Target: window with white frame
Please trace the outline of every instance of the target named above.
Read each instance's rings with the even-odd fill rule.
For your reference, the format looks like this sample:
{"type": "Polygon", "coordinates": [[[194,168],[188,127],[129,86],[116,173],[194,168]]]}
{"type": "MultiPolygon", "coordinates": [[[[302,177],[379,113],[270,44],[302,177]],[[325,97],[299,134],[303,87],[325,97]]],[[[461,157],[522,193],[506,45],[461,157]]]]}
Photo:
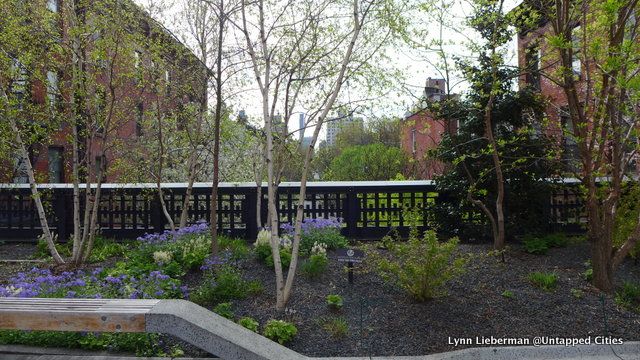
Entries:
{"type": "Polygon", "coordinates": [[[411,135],[412,153],[414,153],[414,155],[417,151],[417,133],[415,128],[411,130],[411,135]]]}
{"type": "Polygon", "coordinates": [[[49,101],[49,105],[53,108],[56,104],[59,91],[58,84],[58,74],[53,71],[47,71],[47,96],[49,101]]]}
{"type": "Polygon", "coordinates": [[[136,50],[134,53],[134,64],[136,68],[139,68],[141,65],[141,58],[142,56],[141,52],[136,50]]]}
{"type": "Polygon", "coordinates": [[[581,26],[577,25],[579,26],[574,27],[572,31],[572,69],[575,76],[579,78],[582,73],[582,65],[580,57],[581,41],[581,26]]]}
{"type": "Polygon", "coordinates": [[[27,91],[28,81],[29,76],[26,67],[18,60],[14,58],[12,67],[13,77],[13,81],[11,85],[11,92],[16,98],[19,107],[22,107],[22,102],[27,91]]]}
{"type": "Polygon", "coordinates": [[[53,11],[51,12],[57,13],[58,11],[58,0],[47,0],[47,6],[48,10],[53,11]]]}

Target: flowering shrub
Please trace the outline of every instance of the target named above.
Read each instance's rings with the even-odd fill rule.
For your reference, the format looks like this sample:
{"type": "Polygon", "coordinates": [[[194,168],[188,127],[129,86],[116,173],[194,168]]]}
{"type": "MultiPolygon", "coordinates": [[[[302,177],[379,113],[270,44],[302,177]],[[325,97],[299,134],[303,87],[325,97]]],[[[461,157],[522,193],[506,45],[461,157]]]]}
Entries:
{"type": "Polygon", "coordinates": [[[173,253],[178,263],[181,264],[183,269],[187,270],[196,268],[202,265],[206,257],[209,255],[211,243],[210,238],[208,235],[185,236],[177,242],[171,244],[168,247],[173,253]]]}
{"type": "Polygon", "coordinates": [[[208,223],[203,220],[201,220],[196,223],[176,230],[177,231],[166,230],[161,233],[144,234],[136,239],[144,244],[157,244],[161,243],[174,242],[186,235],[199,235],[204,234],[210,231],[208,223]]]}
{"type": "Polygon", "coordinates": [[[313,246],[311,249],[311,255],[324,255],[326,258],[327,249],[327,245],[323,243],[314,242],[313,246]]]}
{"type": "MultiPolygon", "coordinates": [[[[304,254],[309,254],[313,245],[317,243],[326,245],[326,249],[334,249],[343,248],[348,245],[347,239],[341,235],[340,230],[344,226],[340,218],[331,218],[327,219],[323,218],[308,218],[303,220],[301,227],[301,234],[300,251],[304,254]]],[[[280,226],[285,234],[294,235],[294,225],[287,223],[280,226]]]]}
{"type": "Polygon", "coordinates": [[[260,230],[254,243],[254,247],[256,247],[260,245],[270,245],[271,233],[270,231],[266,229],[261,229],[263,230],[260,230]]]}
{"type": "Polygon", "coordinates": [[[164,264],[171,262],[173,257],[171,252],[165,251],[157,251],[153,253],[154,262],[155,261],[158,265],[162,266],[164,264]]]}
{"type": "Polygon", "coordinates": [[[326,248],[327,248],[326,244],[317,242],[315,242],[312,247],[310,252],[310,256],[308,260],[302,264],[301,268],[301,272],[305,275],[311,278],[315,278],[321,275],[325,271],[328,264],[327,252],[326,248]]]}
{"type": "Polygon", "coordinates": [[[28,272],[19,273],[11,279],[9,284],[0,286],[0,297],[21,297],[25,298],[38,297],[97,298],[142,298],[146,299],[155,298],[181,298],[187,296],[187,289],[180,286],[180,280],[173,279],[159,271],[153,271],[146,275],[138,278],[125,274],[115,276],[109,275],[103,269],[98,268],[89,273],[80,270],[73,272],[63,272],[57,275],[52,273],[50,269],[40,269],[34,268],[28,272]]]}

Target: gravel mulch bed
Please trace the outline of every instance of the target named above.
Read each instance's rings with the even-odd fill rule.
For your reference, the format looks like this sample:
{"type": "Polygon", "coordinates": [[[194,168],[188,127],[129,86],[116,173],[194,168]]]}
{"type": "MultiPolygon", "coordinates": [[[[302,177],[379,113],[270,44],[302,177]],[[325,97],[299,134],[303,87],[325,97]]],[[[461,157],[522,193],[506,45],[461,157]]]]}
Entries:
{"type": "Polygon", "coordinates": [[[26,271],[32,268],[32,267],[42,265],[35,262],[28,261],[24,262],[4,261],[7,260],[30,260],[36,251],[36,247],[35,243],[5,242],[0,241],[0,284],[7,281],[18,273],[26,271]]]}
{"type": "MultiPolygon", "coordinates": [[[[298,275],[286,315],[274,311],[275,295],[274,273],[252,258],[242,263],[247,279],[260,279],[265,289],[261,295],[234,303],[236,317],[249,316],[256,318],[262,326],[271,318],[293,321],[298,329],[298,336],[286,346],[309,356],[419,355],[461,349],[450,344],[449,338],[503,337],[531,339],[536,336],[563,337],[582,337],[604,335],[619,337],[626,341],[640,340],[640,316],[617,306],[612,296],[601,293],[582,278],[590,252],[586,243],[552,250],[545,256],[529,255],[516,247],[506,256],[506,263],[500,263],[497,258],[486,255],[491,246],[463,244],[460,251],[474,255],[464,276],[450,284],[449,296],[423,303],[416,303],[401,290],[384,282],[373,272],[361,272],[355,275],[355,284],[349,285],[343,264],[337,262],[331,252],[329,269],[320,279],[310,280],[298,275]],[[526,276],[533,271],[556,272],[560,277],[555,291],[546,292],[531,285],[526,276]],[[339,339],[332,338],[322,326],[322,319],[341,317],[349,323],[349,335],[339,339]],[[345,302],[343,309],[337,313],[328,310],[325,299],[327,294],[340,294],[345,302]],[[571,289],[580,289],[584,295],[580,298],[574,296],[571,289]],[[513,299],[501,295],[506,290],[512,291],[513,299]]],[[[617,272],[617,281],[628,280],[640,283],[640,266],[627,260],[617,272]]],[[[193,275],[185,280],[194,287],[200,279],[193,275]]]]}
{"type": "MultiPolygon", "coordinates": [[[[275,311],[275,282],[273,272],[253,258],[242,261],[240,265],[247,279],[259,279],[264,287],[264,292],[258,296],[234,302],[235,319],[248,315],[258,320],[262,326],[271,318],[293,321],[298,329],[298,336],[286,346],[309,356],[419,355],[453,350],[476,345],[452,346],[448,338],[504,337],[513,338],[532,338],[536,336],[563,337],[582,337],[608,335],[629,341],[640,340],[640,315],[617,306],[612,296],[601,293],[582,278],[589,255],[588,244],[584,243],[564,248],[550,249],[548,255],[540,256],[526,254],[517,245],[506,255],[506,263],[500,263],[497,258],[486,255],[491,245],[460,244],[460,251],[472,255],[467,272],[449,285],[449,296],[423,303],[414,302],[404,291],[382,281],[365,263],[356,267],[355,284],[348,284],[344,264],[337,262],[333,253],[329,252],[329,269],[319,279],[311,280],[298,275],[286,314],[275,311]],[[558,287],[553,292],[546,292],[531,285],[526,276],[533,271],[555,272],[559,277],[558,287]],[[349,334],[343,338],[335,339],[322,327],[323,319],[342,317],[349,324],[349,334]],[[338,312],[332,312],[327,307],[325,297],[329,294],[338,294],[344,297],[344,308],[338,312]],[[513,292],[513,299],[501,295],[506,290],[513,292]],[[574,295],[576,288],[584,293],[579,299],[574,295]]],[[[34,244],[0,244],[0,259],[28,259],[35,250],[34,244]]],[[[640,265],[628,259],[615,274],[619,286],[624,281],[640,282],[640,265]]],[[[0,263],[0,283],[20,271],[28,270],[33,264],[0,263]]],[[[209,356],[194,347],[167,337],[167,343],[179,343],[188,356],[209,356]]],[[[201,273],[195,272],[187,275],[182,281],[193,289],[201,282],[201,273]]]]}

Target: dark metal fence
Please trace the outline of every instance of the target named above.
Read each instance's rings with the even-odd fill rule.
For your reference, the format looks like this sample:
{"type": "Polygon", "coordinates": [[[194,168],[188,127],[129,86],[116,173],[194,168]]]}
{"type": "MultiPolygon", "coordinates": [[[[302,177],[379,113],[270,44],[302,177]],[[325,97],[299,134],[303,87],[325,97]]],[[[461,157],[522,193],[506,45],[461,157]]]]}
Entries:
{"type": "MultiPolygon", "coordinates": [[[[433,181],[372,181],[368,182],[319,182],[309,183],[304,206],[305,217],[314,218],[342,217],[344,224],[343,235],[356,239],[378,239],[394,228],[405,231],[408,227],[402,215],[403,207],[424,208],[429,203],[444,201],[450,197],[437,194],[433,181]]],[[[137,237],[145,233],[160,232],[167,229],[167,222],[161,210],[155,184],[105,184],[102,188],[98,219],[102,234],[120,239],[137,237]]],[[[257,189],[254,183],[221,183],[218,198],[218,228],[224,233],[249,239],[254,239],[258,231],[257,218],[257,189]]],[[[23,184],[0,184],[0,239],[18,239],[33,240],[40,234],[41,230],[29,187],[23,184]]],[[[73,190],[71,184],[44,184],[39,186],[51,228],[63,240],[68,238],[72,229],[73,190]]],[[[550,196],[548,220],[550,228],[577,231],[585,221],[580,200],[571,183],[566,183],[550,196]]],[[[201,220],[210,221],[210,207],[211,193],[210,184],[196,183],[189,201],[189,224],[201,220]]],[[[278,207],[280,224],[294,220],[298,199],[299,183],[284,183],[279,186],[278,207]]],[[[186,190],[186,184],[163,184],[165,202],[172,219],[179,219],[186,190]]],[[[267,216],[266,186],[262,191],[261,214],[262,223],[266,222],[267,216]]],[[[422,229],[428,227],[424,216],[419,224],[422,229]]]]}

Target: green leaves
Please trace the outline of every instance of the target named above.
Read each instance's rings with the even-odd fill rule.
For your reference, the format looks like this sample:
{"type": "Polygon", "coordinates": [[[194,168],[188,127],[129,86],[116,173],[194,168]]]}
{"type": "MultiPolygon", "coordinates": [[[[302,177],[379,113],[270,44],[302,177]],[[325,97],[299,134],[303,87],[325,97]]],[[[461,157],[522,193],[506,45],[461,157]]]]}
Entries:
{"type": "Polygon", "coordinates": [[[463,273],[467,262],[467,257],[457,254],[459,240],[455,238],[445,241],[439,241],[434,231],[426,231],[422,238],[413,226],[409,241],[403,242],[386,237],[382,242],[388,250],[390,257],[375,251],[370,251],[369,256],[376,267],[377,271],[384,280],[395,284],[402,288],[418,301],[424,301],[434,298],[443,296],[447,294],[446,284],[463,273]]]}
{"type": "Polygon", "coordinates": [[[368,144],[350,147],[346,149],[337,157],[332,161],[329,170],[328,179],[333,180],[345,181],[350,180],[387,180],[391,179],[404,170],[404,165],[406,161],[404,153],[399,148],[389,147],[379,143],[368,144]]]}

